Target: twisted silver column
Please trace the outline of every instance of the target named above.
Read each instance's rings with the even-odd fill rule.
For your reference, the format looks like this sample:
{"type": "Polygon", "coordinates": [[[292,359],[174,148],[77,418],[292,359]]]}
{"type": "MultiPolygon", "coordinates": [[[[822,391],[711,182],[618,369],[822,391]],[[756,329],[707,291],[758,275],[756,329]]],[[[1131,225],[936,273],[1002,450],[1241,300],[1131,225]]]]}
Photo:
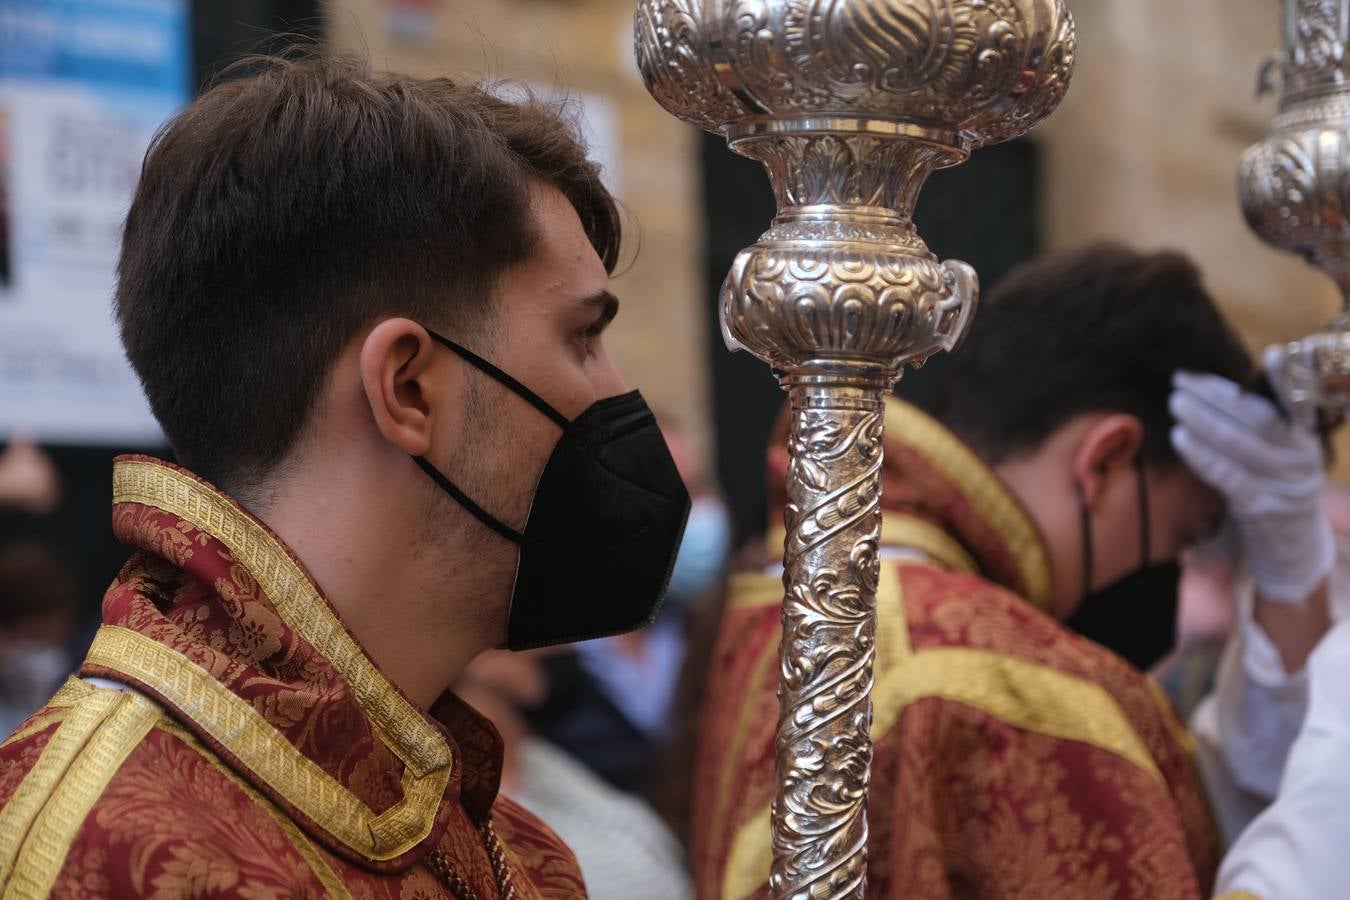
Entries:
{"type": "Polygon", "coordinates": [[[764,163],[780,209],[768,233],[738,256],[721,292],[722,327],[729,348],[748,350],[773,367],[792,400],[777,766],[780,790],[773,804],[774,898],[862,898],[865,890],[870,731],[884,397],[905,367],[958,344],[970,322],[978,296],[977,278],[965,263],[937,261],[916,232],[911,218],[919,190],[932,170],[960,163],[978,146],[1019,136],[1051,112],[1066,91],[1073,62],[1074,26],[1061,0],[639,0],[635,20],[635,50],[650,93],[673,115],[726,137],[735,151],[764,163]]]}

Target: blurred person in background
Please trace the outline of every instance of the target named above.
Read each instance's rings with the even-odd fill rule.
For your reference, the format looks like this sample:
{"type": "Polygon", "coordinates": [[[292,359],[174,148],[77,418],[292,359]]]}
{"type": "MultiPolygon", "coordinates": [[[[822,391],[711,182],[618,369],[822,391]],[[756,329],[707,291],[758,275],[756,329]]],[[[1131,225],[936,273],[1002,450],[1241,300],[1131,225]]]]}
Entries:
{"type": "Polygon", "coordinates": [[[620,303],[608,289],[623,237],[616,204],[560,107],[527,97],[511,102],[476,84],[375,73],[362,61],[307,52],[244,62],[167,124],[149,149],[124,228],[115,303],[123,345],[180,466],[142,456],[120,458],[113,469],[113,531],[137,550],[103,597],[103,623],[78,673],[0,751],[0,890],[27,896],[328,896],[585,897],[583,878],[569,849],[540,819],[499,795],[501,735],[449,689],[472,659],[489,648],[530,649],[620,633],[647,624],[662,600],[690,502],[652,412],[611,363],[603,336],[620,303]]]}
{"type": "Polygon", "coordinates": [[[78,607],[77,581],[67,566],[46,545],[33,541],[14,543],[0,550],[0,734],[9,735],[30,715],[40,708],[74,669],[76,661],[69,646],[75,632],[78,607]]]}
{"type": "Polygon", "coordinates": [[[590,897],[594,900],[685,900],[693,896],[685,856],[677,840],[645,800],[615,788],[565,750],[533,733],[522,710],[540,704],[548,692],[546,661],[559,651],[544,650],[522,653],[488,652],[472,661],[454,687],[455,693],[494,723],[502,736],[505,754],[502,769],[502,791],[553,829],[576,855],[590,897]]]}
{"type": "MultiPolygon", "coordinates": [[[[1228,847],[1272,800],[1280,787],[1297,728],[1306,721],[1311,685],[1309,668],[1285,666],[1261,629],[1251,627],[1259,589],[1245,562],[1245,554],[1235,529],[1229,528],[1224,539],[1207,545],[1201,584],[1207,583],[1206,597],[1196,605],[1209,611],[1192,616],[1196,625],[1209,631],[1201,646],[1219,647],[1214,671],[1207,673],[1213,687],[1191,716],[1197,759],[1224,845],[1228,847]],[[1255,695],[1244,686],[1254,679],[1262,686],[1255,695]],[[1236,770],[1228,763],[1232,757],[1248,761],[1236,770]]],[[[1343,620],[1350,611],[1350,492],[1345,487],[1327,484],[1319,499],[1334,540],[1333,568],[1328,584],[1328,617],[1333,621],[1343,620]]],[[[1272,348],[1267,357],[1268,370],[1280,366],[1280,348],[1272,348]]],[[[1196,658],[1197,673],[1204,671],[1196,658]]]]}
{"type": "MultiPolygon", "coordinates": [[[[1187,260],[1174,253],[1142,254],[1116,245],[1098,245],[1028,263],[1010,275],[983,300],[971,336],[953,360],[937,421],[892,397],[886,410],[875,685],[873,693],[868,896],[936,899],[981,894],[1082,898],[1203,898],[1213,885],[1220,848],[1184,730],[1164,695],[1145,673],[1166,656],[1175,640],[1181,554],[1214,534],[1230,516],[1256,589],[1231,698],[1263,715],[1232,718],[1222,753],[1229,769],[1253,780],[1298,728],[1282,685],[1326,630],[1326,584],[1332,561],[1319,442],[1286,421],[1272,402],[1242,389],[1253,377],[1251,360],[1187,260]]],[[[734,583],[709,684],[698,765],[693,864],[699,897],[743,898],[764,890],[770,867],[780,586],[776,570],[734,583]]],[[[771,516],[782,515],[786,417],[770,454],[771,516]]]]}
{"type": "Polygon", "coordinates": [[[1345,701],[1350,681],[1350,621],[1341,620],[1314,650],[1307,664],[1308,702],[1306,715],[1285,762],[1276,799],[1241,834],[1224,859],[1218,879],[1219,900],[1320,900],[1345,896],[1350,879],[1350,856],[1346,852],[1346,835],[1350,833],[1350,704],[1345,701]]]}
{"type": "Polygon", "coordinates": [[[551,654],[543,660],[553,686],[540,701],[526,707],[531,726],[542,736],[571,754],[610,784],[627,792],[649,797],[657,786],[654,781],[671,745],[675,694],[685,663],[691,622],[711,601],[721,585],[730,548],[730,519],[726,508],[701,459],[684,430],[667,417],[662,419],[662,432],[693,501],[665,600],[652,625],[640,631],[576,645],[572,653],[551,654]]]}
{"type": "Polygon", "coordinates": [[[22,437],[14,437],[0,455],[0,508],[10,508],[36,515],[48,514],[55,509],[61,497],[60,478],[52,461],[36,444],[22,437]]]}
{"type": "MultiPolygon", "coordinates": [[[[1222,900],[1315,900],[1342,895],[1350,876],[1350,860],[1344,852],[1344,836],[1350,832],[1350,704],[1345,697],[1350,681],[1350,531],[1350,488],[1329,484],[1322,496],[1336,541],[1336,561],[1330,584],[1331,616],[1337,623],[1312,653],[1304,670],[1281,679],[1292,700],[1289,716],[1302,724],[1287,754],[1280,745],[1265,751],[1272,767],[1263,784],[1235,784],[1214,749],[1222,740],[1220,712],[1226,712],[1231,720],[1243,715],[1259,715],[1260,709],[1244,709],[1222,694],[1226,679],[1196,717],[1199,757],[1215,793],[1211,795],[1220,826],[1231,845],[1220,869],[1216,892],[1222,900]],[[1276,784],[1274,802],[1267,803],[1276,784]]],[[[1238,603],[1251,603],[1253,589],[1238,569],[1238,603]]],[[[1233,666],[1243,635],[1238,631],[1224,656],[1224,666],[1233,666]]],[[[1275,738],[1288,731],[1278,725],[1270,730],[1275,738]]],[[[1267,363],[1278,365],[1277,352],[1267,363]]]]}

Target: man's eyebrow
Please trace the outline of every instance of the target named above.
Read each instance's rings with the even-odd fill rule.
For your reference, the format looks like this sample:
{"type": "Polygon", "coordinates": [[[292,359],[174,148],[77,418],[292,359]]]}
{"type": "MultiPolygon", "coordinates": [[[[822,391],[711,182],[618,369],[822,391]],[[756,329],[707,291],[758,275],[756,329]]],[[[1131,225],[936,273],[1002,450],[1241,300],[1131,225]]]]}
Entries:
{"type": "Polygon", "coordinates": [[[600,308],[600,313],[596,324],[607,324],[615,318],[619,312],[620,302],[617,297],[607,290],[603,290],[585,299],[581,303],[586,306],[600,308]]]}

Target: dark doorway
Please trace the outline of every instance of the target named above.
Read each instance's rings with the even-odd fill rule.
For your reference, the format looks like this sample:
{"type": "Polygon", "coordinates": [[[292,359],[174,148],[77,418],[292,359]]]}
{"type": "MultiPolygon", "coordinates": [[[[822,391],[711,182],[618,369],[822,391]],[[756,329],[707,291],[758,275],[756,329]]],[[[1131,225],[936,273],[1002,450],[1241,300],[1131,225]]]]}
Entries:
{"type": "Polygon", "coordinates": [[[194,0],[191,5],[191,20],[196,86],[199,92],[220,69],[237,59],[252,53],[281,50],[288,35],[305,41],[321,38],[323,27],[319,0],[194,0]]]}
{"type": "MultiPolygon", "coordinates": [[[[713,384],[716,467],[734,514],[738,543],[763,530],[766,514],[763,464],[766,441],[785,396],[763,363],[746,353],[729,353],[722,342],[717,305],[717,292],[737,252],[760,237],[776,210],[766,176],[758,163],[731,153],[720,137],[704,133],[701,151],[706,232],[704,288],[713,384]]],[[[1035,143],[1024,139],[978,151],[966,165],[934,174],[921,195],[915,219],[926,242],[940,258],[964,259],[976,268],[986,289],[1018,262],[1033,256],[1039,247],[1038,208],[1039,157],[1035,143]]],[[[945,358],[940,354],[920,370],[906,372],[898,393],[923,407],[932,403],[943,376],[945,358]]]]}

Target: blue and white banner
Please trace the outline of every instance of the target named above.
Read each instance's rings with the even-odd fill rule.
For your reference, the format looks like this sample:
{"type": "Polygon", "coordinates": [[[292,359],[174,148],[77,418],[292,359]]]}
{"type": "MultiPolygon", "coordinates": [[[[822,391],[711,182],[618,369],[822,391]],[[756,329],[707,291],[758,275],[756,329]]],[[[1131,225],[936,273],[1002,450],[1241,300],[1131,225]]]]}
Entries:
{"type": "Polygon", "coordinates": [[[145,152],[156,130],[188,100],[190,90],[187,0],[0,0],[0,301],[0,439],[18,431],[47,442],[129,445],[156,443],[161,436],[122,352],[112,314],[112,297],[122,224],[145,152]]]}

